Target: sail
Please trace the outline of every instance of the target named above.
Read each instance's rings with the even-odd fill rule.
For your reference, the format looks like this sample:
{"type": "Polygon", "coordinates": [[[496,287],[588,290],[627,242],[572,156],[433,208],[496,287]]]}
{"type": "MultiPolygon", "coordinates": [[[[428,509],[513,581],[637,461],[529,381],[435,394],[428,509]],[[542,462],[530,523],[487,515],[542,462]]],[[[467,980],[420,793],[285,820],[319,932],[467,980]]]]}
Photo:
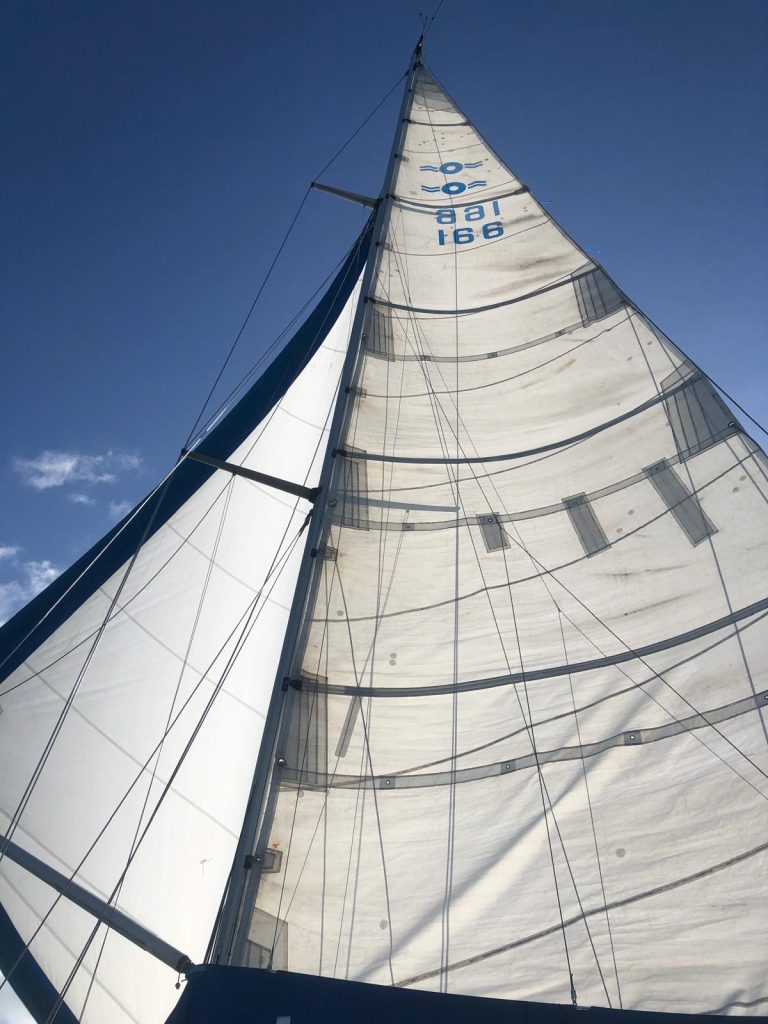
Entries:
{"type": "Polygon", "coordinates": [[[366,293],[363,335],[325,515],[324,545],[283,711],[270,799],[260,837],[262,866],[241,963],[337,978],[493,997],[668,1011],[759,1013],[768,1007],[764,952],[768,945],[768,908],[765,903],[768,709],[767,640],[768,464],[706,378],[565,233],[499,158],[424,67],[413,82],[373,280],[366,293]]]}
{"type": "MultiPolygon", "coordinates": [[[[83,559],[0,630],[3,667],[0,688],[0,834],[200,962],[205,953],[230,870],[305,541],[309,501],[186,457],[157,489],[83,559]]],[[[178,995],[172,970],[103,925],[88,943],[96,920],[5,856],[0,859],[0,969],[40,1020],[46,1019],[41,993],[49,982],[66,1000],[60,1019],[123,1024],[164,1020],[178,995]]],[[[370,225],[357,241],[321,302],[264,374],[197,447],[196,453],[309,486],[317,484],[370,237],[370,225]]]]}

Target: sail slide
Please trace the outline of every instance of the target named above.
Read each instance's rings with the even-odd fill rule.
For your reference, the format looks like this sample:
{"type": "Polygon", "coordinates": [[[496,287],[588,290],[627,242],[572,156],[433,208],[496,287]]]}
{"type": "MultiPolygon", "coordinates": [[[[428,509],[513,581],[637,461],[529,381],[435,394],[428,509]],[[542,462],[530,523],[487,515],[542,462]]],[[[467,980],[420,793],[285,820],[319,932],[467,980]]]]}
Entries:
{"type": "Polygon", "coordinates": [[[412,86],[365,305],[365,325],[329,492],[321,499],[326,557],[317,565],[277,733],[273,781],[252,848],[258,867],[231,963],[450,994],[693,1014],[767,1012],[768,755],[768,462],[703,375],[561,229],[477,132],[425,67],[416,66],[412,86]]]}
{"type": "MultiPolygon", "coordinates": [[[[230,871],[306,538],[309,501],[231,472],[184,457],[167,480],[75,565],[0,630],[0,969],[39,1022],[47,1020],[60,994],[64,1001],[55,1020],[116,1024],[165,1020],[178,995],[173,971],[113,931],[100,927],[89,944],[97,920],[13,861],[8,840],[200,962],[204,957],[230,871]]],[[[317,485],[370,241],[370,223],[356,242],[321,302],[256,383],[201,441],[197,454],[312,487],[317,485]]]]}

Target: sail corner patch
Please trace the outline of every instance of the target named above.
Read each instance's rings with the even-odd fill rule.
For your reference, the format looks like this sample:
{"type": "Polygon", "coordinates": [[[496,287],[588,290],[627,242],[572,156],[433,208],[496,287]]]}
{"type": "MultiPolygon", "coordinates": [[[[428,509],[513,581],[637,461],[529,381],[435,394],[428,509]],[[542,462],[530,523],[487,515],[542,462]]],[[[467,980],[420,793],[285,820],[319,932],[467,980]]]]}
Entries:
{"type": "Polygon", "coordinates": [[[724,438],[740,431],[740,426],[722,400],[718,396],[709,382],[693,364],[684,362],[660,383],[662,394],[670,393],[664,402],[670,426],[679,456],[684,459],[708,448],[724,438]]]}
{"type": "Polygon", "coordinates": [[[390,361],[394,360],[393,326],[391,317],[385,313],[378,310],[374,306],[369,305],[367,318],[363,336],[363,341],[367,352],[372,356],[390,361]]]}
{"type": "Polygon", "coordinates": [[[580,314],[582,321],[582,326],[586,326],[611,314],[626,304],[627,300],[624,295],[600,267],[574,278],[573,282],[580,314]]]}

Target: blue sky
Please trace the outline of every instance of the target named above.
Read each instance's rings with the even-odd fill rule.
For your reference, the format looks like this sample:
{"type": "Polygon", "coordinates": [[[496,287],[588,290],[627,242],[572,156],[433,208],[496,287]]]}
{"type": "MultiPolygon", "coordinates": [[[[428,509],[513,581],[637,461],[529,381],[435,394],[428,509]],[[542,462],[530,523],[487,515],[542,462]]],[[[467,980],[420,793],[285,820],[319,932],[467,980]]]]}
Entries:
{"type": "MultiPolygon", "coordinates": [[[[151,2],[26,1],[4,7],[0,68],[4,159],[2,288],[0,322],[3,367],[0,412],[0,619],[91,544],[165,473],[178,453],[308,183],[403,73],[426,0],[391,0],[385,5],[348,2],[151,2]]],[[[426,60],[487,138],[573,236],[599,258],[624,290],[699,364],[759,420],[768,420],[766,387],[768,95],[768,5],[762,0],[497,0],[469,5],[447,0],[427,40],[426,60]]],[[[362,223],[361,210],[314,192],[307,204],[219,390],[224,396],[341,259],[362,223]]],[[[396,94],[323,179],[360,192],[378,193],[399,100],[396,94]]]]}
{"type": "MultiPolygon", "coordinates": [[[[357,4],[165,2],[28,2],[6,8],[2,47],[5,158],[3,295],[0,328],[4,360],[1,418],[0,601],[6,613],[78,555],[167,470],[180,448],[307,184],[398,78],[418,33],[420,3],[357,4]]],[[[448,0],[428,38],[426,59],[492,143],[581,244],[594,250],[618,282],[667,333],[758,418],[766,418],[766,158],[768,7],[762,0],[600,0],[479,3],[468,9],[448,0]]],[[[339,260],[361,223],[361,210],[314,192],[239,347],[220,394],[246,370],[339,260]]],[[[379,187],[399,97],[394,95],[324,179],[374,195],[379,187]]]]}

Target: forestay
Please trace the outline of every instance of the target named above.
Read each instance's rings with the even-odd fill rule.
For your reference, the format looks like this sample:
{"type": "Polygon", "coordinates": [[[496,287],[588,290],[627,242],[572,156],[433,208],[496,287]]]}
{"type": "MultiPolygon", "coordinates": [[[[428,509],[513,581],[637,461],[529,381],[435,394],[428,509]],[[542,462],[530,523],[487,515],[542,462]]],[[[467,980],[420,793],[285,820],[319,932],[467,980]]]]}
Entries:
{"type": "MultiPolygon", "coordinates": [[[[2,629],[5,676],[0,687],[0,814],[3,834],[88,890],[109,901],[198,962],[204,958],[233,857],[305,541],[308,501],[184,458],[164,484],[62,580],[2,629]]],[[[317,484],[370,236],[366,228],[319,306],[261,379],[199,446],[200,451],[248,468],[312,486],[317,484]]],[[[77,1020],[106,1024],[163,1021],[177,998],[173,971],[103,926],[88,944],[96,921],[5,857],[0,862],[0,901],[6,914],[0,968],[29,1004],[40,994],[23,988],[14,943],[29,943],[29,953],[60,993],[77,1020]]]]}
{"type": "Polygon", "coordinates": [[[768,909],[765,905],[768,681],[764,666],[768,638],[766,460],[704,378],[561,229],[490,148],[423,67],[417,74],[372,290],[367,299],[349,417],[339,442],[303,655],[294,665],[275,771],[276,800],[246,954],[247,963],[350,979],[498,997],[566,1002],[575,994],[580,1004],[690,1012],[763,1013],[768,1005],[764,957],[768,941],[768,909]]]}

